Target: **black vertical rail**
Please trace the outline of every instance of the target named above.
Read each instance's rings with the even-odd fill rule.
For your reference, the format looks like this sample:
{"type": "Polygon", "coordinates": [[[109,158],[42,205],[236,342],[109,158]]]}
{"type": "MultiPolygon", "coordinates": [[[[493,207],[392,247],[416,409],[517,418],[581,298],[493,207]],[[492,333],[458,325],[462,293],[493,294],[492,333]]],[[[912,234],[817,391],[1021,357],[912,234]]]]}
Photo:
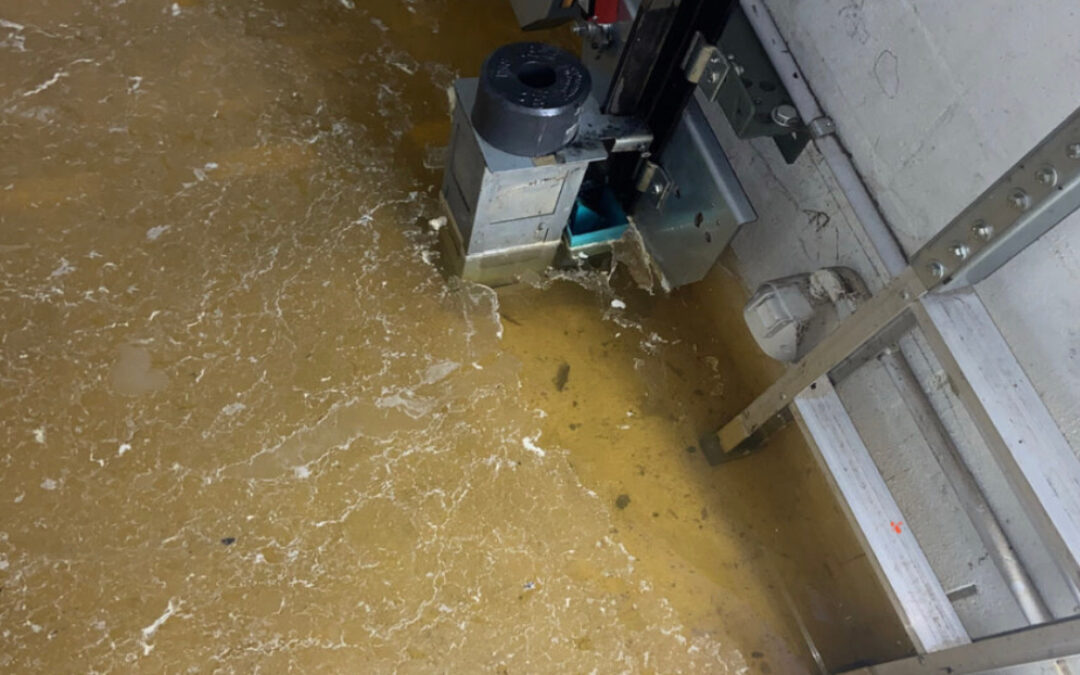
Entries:
{"type": "MultiPolygon", "coordinates": [[[[682,70],[682,63],[696,32],[700,32],[708,43],[716,44],[736,4],[732,0],[644,0],[639,9],[605,101],[605,113],[619,115],[634,115],[645,121],[655,137],[649,152],[657,156],[669,140],[696,86],[687,80],[682,70]]],[[[634,153],[620,153],[610,159],[611,186],[625,206],[630,206],[636,196],[634,189],[636,171],[641,155],[634,153]]]]}

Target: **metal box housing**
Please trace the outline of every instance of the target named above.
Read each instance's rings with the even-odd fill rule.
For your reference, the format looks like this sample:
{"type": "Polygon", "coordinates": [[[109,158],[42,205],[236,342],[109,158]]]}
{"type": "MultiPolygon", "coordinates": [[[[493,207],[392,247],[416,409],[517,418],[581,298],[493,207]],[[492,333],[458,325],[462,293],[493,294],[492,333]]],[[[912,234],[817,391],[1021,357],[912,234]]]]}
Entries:
{"type": "Polygon", "coordinates": [[[494,148],[475,132],[469,114],[474,103],[478,79],[458,79],[454,85],[453,125],[441,193],[449,219],[446,235],[452,270],[467,279],[493,285],[509,283],[526,271],[540,272],[549,267],[554,259],[588,165],[607,156],[600,142],[573,143],[555,154],[537,158],[512,155],[494,148]]]}

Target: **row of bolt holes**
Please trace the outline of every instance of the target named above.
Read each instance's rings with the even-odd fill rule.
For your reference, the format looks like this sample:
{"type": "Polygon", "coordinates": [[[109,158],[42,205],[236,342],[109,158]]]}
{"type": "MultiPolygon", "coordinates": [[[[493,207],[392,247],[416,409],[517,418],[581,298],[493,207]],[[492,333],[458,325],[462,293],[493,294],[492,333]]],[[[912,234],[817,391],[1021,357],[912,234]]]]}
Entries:
{"type": "MultiPolygon", "coordinates": [[[[1047,165],[1042,167],[1035,172],[1035,177],[1038,182],[1044,185],[1062,190],[1062,186],[1058,185],[1058,172],[1051,166],[1047,165]]],[[[1018,188],[1009,193],[1008,200],[1010,206],[1022,212],[1027,211],[1031,206],[1031,199],[1025,190],[1018,188]]],[[[978,220],[972,226],[972,232],[980,241],[988,242],[994,235],[994,227],[983,220],[978,220]]],[[[949,252],[959,261],[963,261],[972,253],[969,244],[958,242],[950,245],[949,252]]],[[[945,265],[938,261],[933,261],[928,266],[929,271],[938,279],[944,278],[946,270],[945,265]]],[[[1067,149],[1067,156],[1072,159],[1080,159],[1080,143],[1071,143],[1067,149]]],[[[1019,169],[1024,170],[1023,165],[1019,165],[1019,169]]]]}
{"type": "MultiPolygon", "coordinates": [[[[756,86],[763,91],[770,94],[776,91],[777,87],[774,83],[768,81],[756,82],[744,76],[741,80],[744,86],[749,90],[756,86]]],[[[772,119],[770,113],[757,113],[756,120],[762,124],[772,124],[772,119]]],[[[759,97],[755,96],[751,99],[755,106],[763,104],[763,100],[759,97]]],[[[741,105],[737,107],[736,116],[740,116],[744,113],[741,105]]]]}

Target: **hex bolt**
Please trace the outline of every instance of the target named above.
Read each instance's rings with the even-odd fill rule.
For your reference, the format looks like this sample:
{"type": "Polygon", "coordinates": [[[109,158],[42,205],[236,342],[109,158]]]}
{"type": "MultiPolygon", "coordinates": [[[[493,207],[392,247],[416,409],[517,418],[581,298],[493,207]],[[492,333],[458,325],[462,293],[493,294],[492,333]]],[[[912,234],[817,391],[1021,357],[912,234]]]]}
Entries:
{"type": "Polygon", "coordinates": [[[966,259],[970,253],[970,247],[963,243],[955,243],[949,249],[953,256],[960,260],[966,259]]]}
{"type": "Polygon", "coordinates": [[[937,261],[929,263],[928,268],[929,272],[937,279],[942,279],[945,274],[945,266],[941,263],[937,261]]]}
{"type": "Polygon", "coordinates": [[[1067,156],[1072,159],[1080,159],[1080,143],[1071,143],[1067,148],[1067,156]]]}
{"type": "Polygon", "coordinates": [[[1013,207],[1019,210],[1024,211],[1028,209],[1030,205],[1030,198],[1024,190],[1020,189],[1015,189],[1009,196],[1008,201],[1013,207]]]}
{"type": "Polygon", "coordinates": [[[973,224],[972,231],[977,237],[985,241],[989,241],[992,237],[994,232],[993,226],[982,220],[980,220],[973,224]]]}
{"type": "Polygon", "coordinates": [[[1037,170],[1035,176],[1039,183],[1051,187],[1057,184],[1058,178],[1057,170],[1050,166],[1044,166],[1037,170]]]}
{"type": "Polygon", "coordinates": [[[776,124],[782,127],[791,127],[797,124],[799,120],[798,113],[795,107],[789,104],[781,104],[773,108],[771,112],[771,118],[776,124]]]}

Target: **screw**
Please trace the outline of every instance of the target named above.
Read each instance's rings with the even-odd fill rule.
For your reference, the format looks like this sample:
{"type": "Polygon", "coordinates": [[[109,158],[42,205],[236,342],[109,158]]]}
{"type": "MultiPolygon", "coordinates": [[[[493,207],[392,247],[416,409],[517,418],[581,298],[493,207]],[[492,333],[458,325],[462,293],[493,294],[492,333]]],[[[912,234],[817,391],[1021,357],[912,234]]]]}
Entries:
{"type": "Polygon", "coordinates": [[[992,237],[994,232],[993,226],[981,220],[972,225],[972,231],[977,237],[985,241],[989,241],[992,237]]]}
{"type": "Polygon", "coordinates": [[[928,269],[935,278],[940,279],[944,277],[946,271],[944,266],[941,262],[934,261],[928,265],[928,269]]]}
{"type": "Polygon", "coordinates": [[[1030,205],[1030,198],[1024,190],[1020,189],[1015,189],[1009,196],[1008,201],[1013,207],[1019,210],[1024,211],[1028,209],[1030,205]]]}
{"type": "Polygon", "coordinates": [[[1074,159],[1080,159],[1080,143],[1071,143],[1067,148],[1067,154],[1069,158],[1074,159]]]}
{"type": "Polygon", "coordinates": [[[1036,171],[1035,178],[1041,183],[1041,184],[1052,187],[1057,184],[1058,178],[1057,170],[1050,166],[1045,166],[1036,171]]]}
{"type": "Polygon", "coordinates": [[[776,124],[782,127],[793,127],[799,120],[798,113],[794,106],[787,104],[782,104],[773,108],[771,112],[771,118],[776,124]]]}
{"type": "Polygon", "coordinates": [[[970,253],[970,247],[962,243],[957,243],[950,246],[950,251],[957,259],[963,260],[967,258],[970,253]]]}

